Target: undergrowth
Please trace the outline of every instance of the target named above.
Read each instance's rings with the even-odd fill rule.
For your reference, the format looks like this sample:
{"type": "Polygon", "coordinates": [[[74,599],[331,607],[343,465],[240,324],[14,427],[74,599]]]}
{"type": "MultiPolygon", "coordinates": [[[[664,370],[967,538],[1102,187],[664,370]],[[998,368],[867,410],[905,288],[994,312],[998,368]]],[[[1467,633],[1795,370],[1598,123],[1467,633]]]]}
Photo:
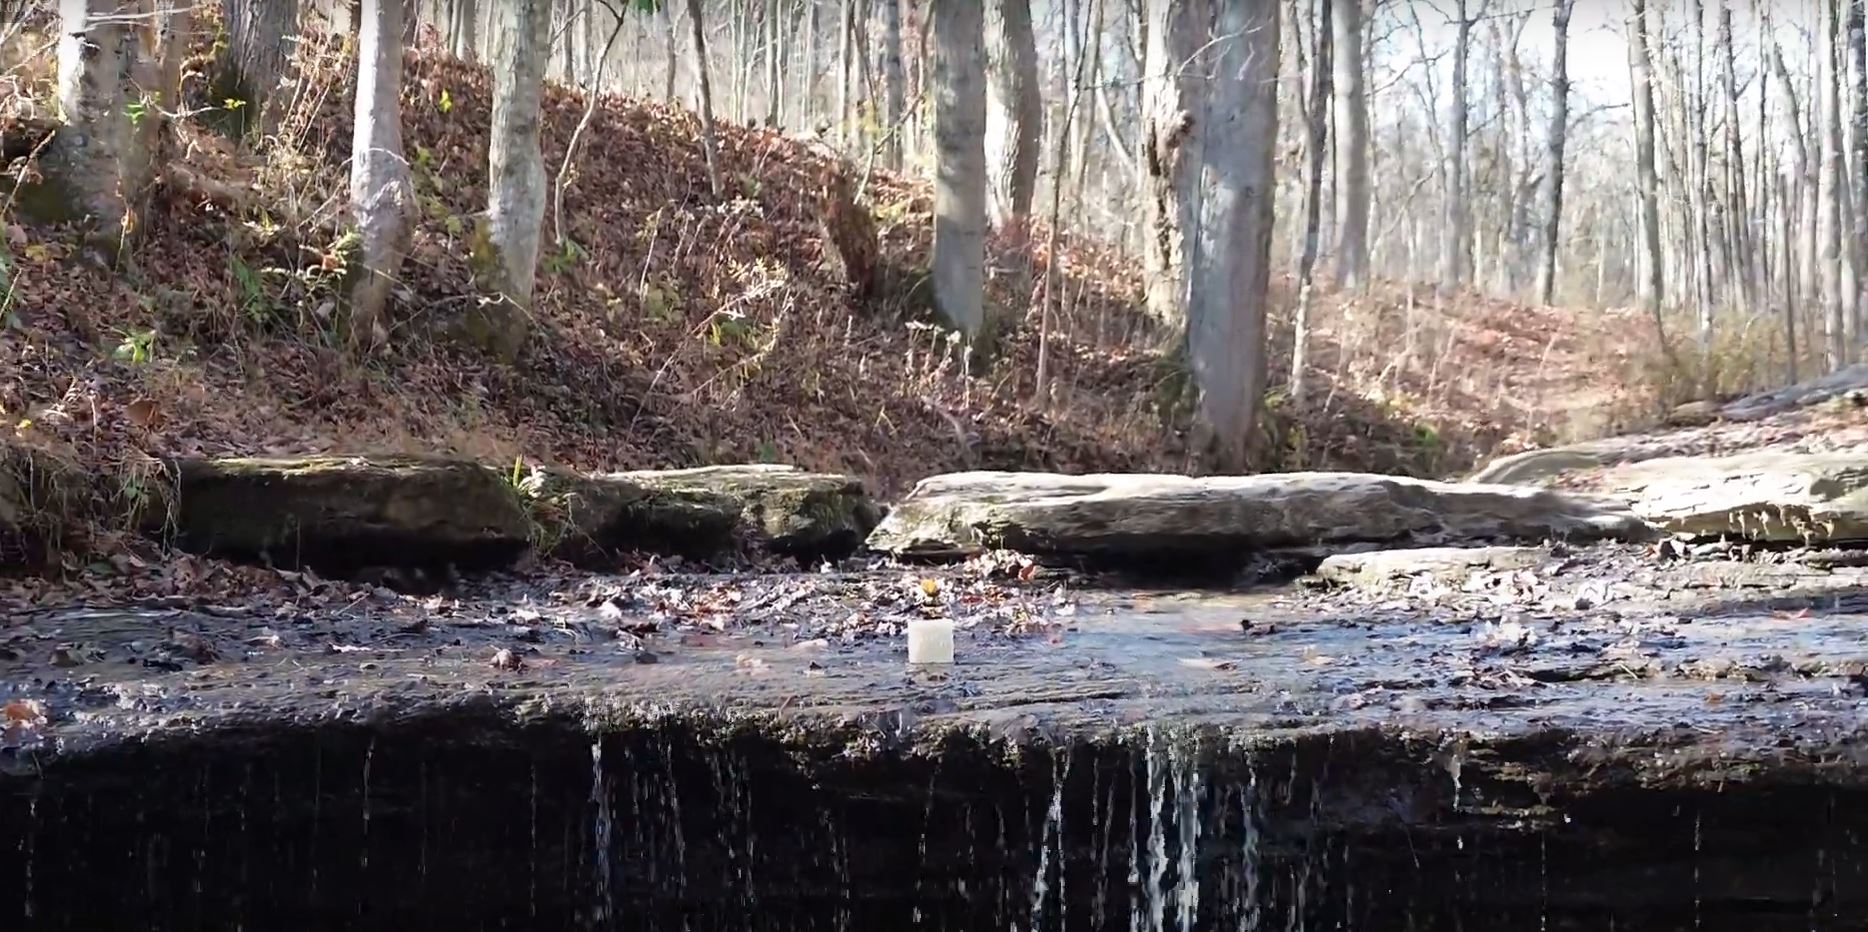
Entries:
{"type": "MultiPolygon", "coordinates": [[[[424,45],[407,56],[403,132],[415,185],[414,232],[385,343],[361,355],[340,339],[340,290],[357,246],[345,215],[354,62],[343,38],[313,33],[298,43],[291,91],[265,135],[226,136],[226,111],[241,102],[210,99],[213,35],[202,35],[168,139],[168,156],[128,267],[109,271],[80,261],[73,231],[5,218],[0,309],[0,440],[52,453],[134,491],[166,456],[379,451],[453,453],[514,466],[519,482],[538,464],[600,471],[744,461],[783,462],[865,476],[887,495],[930,473],[972,467],[1080,471],[1198,470],[1186,447],[1187,377],[1141,310],[1141,270],[1113,247],[1064,235],[991,241],[988,305],[997,310],[993,353],[965,361],[950,334],[929,322],[925,276],[933,205],[925,182],[883,173],[862,185],[879,240],[879,287],[859,295],[832,272],[819,199],[840,164],[824,144],[762,128],[719,126],[725,197],[710,196],[695,115],[676,106],[605,96],[584,138],[563,199],[563,241],[547,219],[529,340],[515,366],[496,364],[450,338],[475,298],[469,253],[474,214],[484,206],[490,75],[424,45]],[[1036,385],[1039,307],[1055,282],[1047,385],[1036,385]]],[[[1564,431],[1565,406],[1598,412],[1622,385],[1593,371],[1576,313],[1465,297],[1445,302],[1390,284],[1363,296],[1326,295],[1314,311],[1313,396],[1300,408],[1283,399],[1290,295],[1274,285],[1270,385],[1260,465],[1268,469],[1360,469],[1430,475],[1460,471],[1490,451],[1530,446],[1564,431]]],[[[49,61],[16,69],[0,92],[0,131],[15,133],[45,112],[49,61]]],[[[545,94],[544,148],[553,175],[584,106],[576,92],[552,85],[545,94]]]]}

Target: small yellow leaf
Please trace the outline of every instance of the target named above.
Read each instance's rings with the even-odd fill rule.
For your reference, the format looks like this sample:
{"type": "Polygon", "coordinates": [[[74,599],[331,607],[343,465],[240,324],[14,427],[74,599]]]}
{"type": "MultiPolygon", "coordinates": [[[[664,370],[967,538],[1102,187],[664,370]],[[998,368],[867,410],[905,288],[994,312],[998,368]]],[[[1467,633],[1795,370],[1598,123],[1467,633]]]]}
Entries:
{"type": "Polygon", "coordinates": [[[936,596],[940,589],[940,584],[938,580],[931,578],[922,578],[919,583],[921,589],[926,596],[931,597],[936,596]]]}

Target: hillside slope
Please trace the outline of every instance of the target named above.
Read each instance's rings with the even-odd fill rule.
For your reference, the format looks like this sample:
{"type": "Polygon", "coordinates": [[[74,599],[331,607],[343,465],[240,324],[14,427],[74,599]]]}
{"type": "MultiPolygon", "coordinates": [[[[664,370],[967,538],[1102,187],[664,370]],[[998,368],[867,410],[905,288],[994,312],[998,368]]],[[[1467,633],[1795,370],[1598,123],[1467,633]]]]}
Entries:
{"type": "MultiPolygon", "coordinates": [[[[942,333],[922,320],[930,196],[920,181],[875,173],[862,194],[880,227],[884,293],[858,300],[826,265],[819,196],[835,161],[823,146],[763,129],[721,126],[726,198],[709,195],[696,118],[681,108],[613,97],[602,98],[569,175],[562,220],[569,245],[553,245],[549,217],[532,338],[516,366],[495,365],[446,337],[471,294],[465,236],[482,204],[490,95],[487,71],[427,50],[410,54],[403,111],[420,215],[389,345],[364,359],[344,348],[331,323],[343,253],[340,228],[350,124],[349,65],[332,41],[305,43],[301,95],[275,137],[249,150],[214,132],[212,107],[176,127],[175,152],[127,269],[103,270],[77,259],[69,231],[5,218],[13,294],[0,345],[0,414],[17,441],[70,456],[106,475],[140,471],[153,455],[212,453],[436,450],[597,470],[767,459],[868,476],[887,494],[924,475],[961,468],[1186,471],[1184,379],[1139,311],[1140,276],[1133,264],[1098,244],[1067,240],[1057,256],[994,241],[989,299],[1005,320],[997,354],[979,371],[963,374],[942,333]],[[1038,310],[1053,257],[1062,283],[1049,345],[1051,385],[1037,398],[1038,310]]],[[[1550,396],[1603,391],[1600,375],[1579,370],[1570,312],[1456,303],[1429,312],[1408,291],[1390,288],[1356,300],[1324,299],[1317,310],[1316,399],[1302,412],[1273,400],[1266,468],[1355,468],[1426,474],[1462,469],[1495,447],[1525,445],[1547,426],[1550,396]],[[1564,375],[1545,372],[1560,341],[1564,375]],[[1538,385],[1536,398],[1500,387],[1538,385]]],[[[554,172],[584,107],[580,95],[554,86],[546,94],[545,152],[554,172]]],[[[3,100],[9,134],[43,116],[43,77],[3,100]]],[[[1277,320],[1273,385],[1281,384],[1289,327],[1277,320]]]]}

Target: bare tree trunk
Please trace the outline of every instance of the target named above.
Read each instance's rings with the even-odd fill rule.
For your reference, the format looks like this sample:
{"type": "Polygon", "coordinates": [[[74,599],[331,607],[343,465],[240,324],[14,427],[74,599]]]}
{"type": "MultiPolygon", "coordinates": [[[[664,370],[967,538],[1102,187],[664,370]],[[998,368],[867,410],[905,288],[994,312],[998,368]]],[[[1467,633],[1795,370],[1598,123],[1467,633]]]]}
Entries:
{"type": "Polygon", "coordinates": [[[190,55],[190,40],[195,20],[192,0],[159,0],[157,16],[157,69],[160,75],[157,90],[158,102],[163,109],[173,111],[180,107],[184,60],[190,55]]]}
{"type": "Polygon", "coordinates": [[[1315,267],[1319,246],[1319,231],[1330,103],[1332,98],[1332,0],[1318,0],[1319,9],[1312,35],[1314,50],[1310,65],[1309,111],[1307,121],[1304,238],[1298,266],[1299,301],[1294,321],[1293,351],[1289,380],[1291,401],[1298,403],[1305,401],[1309,316],[1315,267]]]}
{"type": "Polygon", "coordinates": [[[1447,179],[1440,277],[1442,291],[1453,291],[1471,281],[1472,249],[1471,220],[1467,189],[1468,81],[1468,65],[1472,20],[1469,15],[1467,0],[1456,0],[1456,36],[1454,42],[1447,135],[1447,179]]]}
{"type": "Polygon", "coordinates": [[[1547,305],[1553,302],[1562,210],[1570,83],[1568,78],[1567,55],[1570,19],[1575,0],[1558,0],[1553,16],[1554,40],[1552,83],[1553,106],[1546,149],[1545,214],[1538,288],[1540,301],[1547,305]]]}
{"type": "Polygon", "coordinates": [[[1369,114],[1364,63],[1363,0],[1333,0],[1335,113],[1337,124],[1335,151],[1337,158],[1337,226],[1336,275],[1339,286],[1360,289],[1366,287],[1369,273],[1370,165],[1369,114]]]}
{"type": "Polygon", "coordinates": [[[1862,341],[1859,275],[1862,263],[1868,260],[1868,42],[1864,35],[1864,0],[1844,0],[1848,5],[1848,53],[1853,66],[1851,78],[1851,117],[1854,177],[1850,192],[1852,226],[1849,247],[1849,266],[1846,281],[1849,293],[1845,306],[1847,317],[1845,329],[1849,336],[1849,353],[1852,358],[1862,341]]]}
{"type": "Polygon", "coordinates": [[[854,60],[856,56],[854,37],[854,21],[855,15],[854,0],[840,0],[839,15],[839,36],[836,137],[845,154],[849,154],[855,137],[852,122],[854,102],[853,96],[854,60]]]}
{"type": "Polygon", "coordinates": [[[678,59],[679,31],[676,24],[677,12],[673,2],[664,2],[661,6],[666,32],[666,54],[662,98],[665,102],[674,103],[678,59]]]}
{"type": "Polygon", "coordinates": [[[1150,316],[1174,334],[1184,333],[1190,297],[1189,240],[1196,230],[1194,213],[1203,157],[1204,125],[1198,125],[1207,86],[1205,74],[1210,65],[1206,13],[1212,1],[1146,0],[1146,24],[1142,150],[1145,173],[1147,235],[1145,256],[1148,285],[1147,306],[1150,316]]]}
{"type": "Polygon", "coordinates": [[[936,308],[949,324],[971,339],[979,334],[983,324],[984,252],[986,225],[986,161],[985,157],[986,89],[983,12],[979,3],[942,2],[933,6],[936,167],[935,180],[935,226],[931,267],[936,308]]]}
{"type": "Polygon", "coordinates": [[[360,18],[358,87],[356,92],[349,192],[352,216],[360,237],[357,265],[349,291],[349,338],[356,345],[375,346],[389,338],[385,308],[409,239],[408,213],[414,194],[403,150],[399,112],[403,62],[403,5],[397,0],[363,0],[360,18]]]}
{"type": "Polygon", "coordinates": [[[222,0],[221,9],[227,44],[217,64],[219,73],[215,95],[244,102],[237,114],[242,118],[244,131],[269,132],[278,122],[273,97],[285,73],[291,49],[291,38],[297,31],[298,0],[222,0]]]}
{"type": "Polygon", "coordinates": [[[883,23],[882,67],[885,93],[885,106],[884,117],[886,137],[883,150],[884,162],[890,169],[900,171],[903,165],[902,150],[903,121],[905,114],[905,89],[902,50],[903,41],[901,7],[903,0],[881,0],[883,23]]]}
{"type": "Polygon", "coordinates": [[[776,127],[780,124],[783,95],[782,91],[783,83],[779,56],[781,40],[781,27],[780,0],[767,0],[763,8],[762,23],[764,40],[762,49],[766,66],[766,105],[765,122],[767,126],[776,127]]]}
{"type": "Polygon", "coordinates": [[[1840,86],[1843,81],[1837,0],[1823,0],[1820,84],[1820,106],[1822,157],[1822,200],[1818,226],[1819,258],[1826,326],[1828,365],[1832,371],[1848,364],[1849,350],[1844,273],[1846,250],[1844,227],[1848,186],[1844,152],[1840,86]]]}
{"type": "MultiPolygon", "coordinates": [[[[1818,182],[1816,160],[1810,151],[1800,102],[1779,45],[1774,40],[1771,44],[1771,67],[1777,76],[1783,97],[1785,112],[1790,121],[1789,139],[1795,163],[1797,217],[1795,242],[1786,238],[1783,248],[1796,251],[1796,275],[1792,282],[1788,302],[1800,311],[1817,299],[1817,263],[1816,228],[1818,224],[1818,182]]],[[[1814,131],[1813,123],[1807,129],[1814,131]]]]}
{"type": "Polygon", "coordinates": [[[153,56],[153,32],[142,18],[152,15],[148,0],[61,0],[58,33],[58,98],[64,122],[44,156],[46,174],[64,190],[63,214],[45,219],[80,221],[90,248],[107,261],[116,259],[136,228],[140,202],[154,164],[139,122],[158,118],[137,93],[138,85],[153,88],[161,80],[153,56]]]}
{"type": "Polygon", "coordinates": [[[986,137],[989,172],[989,213],[995,228],[1023,228],[1029,219],[1041,155],[1044,113],[1030,0],[989,0],[987,15],[989,90],[986,137]]]}
{"type": "MultiPolygon", "coordinates": [[[[1796,301],[1787,296],[1793,287],[1789,263],[1784,261],[1782,276],[1786,297],[1783,308],[1783,313],[1787,355],[1787,385],[1799,382],[1799,353],[1797,320],[1799,307],[1796,301]]],[[[1792,240],[1792,212],[1791,185],[1783,175],[1778,174],[1780,235],[1781,241],[1787,249],[1792,240]]]]}
{"type": "Polygon", "coordinates": [[[1181,0],[1189,6],[1206,6],[1213,79],[1193,129],[1205,136],[1196,232],[1189,245],[1188,356],[1196,393],[1193,441],[1217,471],[1239,471],[1249,464],[1266,382],[1266,321],[1275,189],[1274,158],[1277,142],[1277,80],[1279,56],[1278,0],[1181,0]]]}
{"type": "MultiPolygon", "coordinates": [[[[1746,188],[1749,183],[1746,176],[1739,106],[1739,94],[1730,4],[1722,0],[1718,36],[1720,55],[1720,81],[1725,107],[1725,150],[1724,157],[1727,234],[1724,247],[1727,254],[1728,298],[1745,306],[1755,305],[1758,295],[1752,269],[1752,250],[1749,233],[1753,219],[1747,204],[1746,188]]],[[[1760,200],[1766,196],[1767,190],[1760,186],[1755,194],[1760,200]]],[[[1760,67],[1759,76],[1763,81],[1766,73],[1760,67]]]]}
{"type": "Polygon", "coordinates": [[[708,55],[701,0],[688,0],[688,13],[691,24],[702,128],[703,149],[711,194],[718,199],[724,191],[719,164],[711,81],[709,74],[708,55]]]}
{"type": "Polygon", "coordinates": [[[455,53],[467,62],[477,62],[479,54],[479,23],[480,13],[477,0],[457,0],[456,14],[458,19],[459,42],[455,53]]]}
{"type": "Polygon", "coordinates": [[[473,342],[508,362],[515,359],[524,342],[535,280],[540,238],[548,194],[540,142],[542,90],[551,52],[552,0],[501,0],[502,21],[494,31],[494,99],[489,149],[489,202],[475,239],[475,266],[485,298],[469,320],[468,333],[473,342]]]}
{"type": "Polygon", "coordinates": [[[1660,310],[1664,297],[1664,271],[1661,247],[1660,220],[1655,145],[1655,113],[1652,88],[1652,70],[1645,0],[1634,0],[1627,28],[1627,43],[1634,100],[1637,187],[1640,206],[1640,233],[1642,269],[1639,285],[1640,302],[1653,318],[1663,346],[1667,344],[1660,310]]]}

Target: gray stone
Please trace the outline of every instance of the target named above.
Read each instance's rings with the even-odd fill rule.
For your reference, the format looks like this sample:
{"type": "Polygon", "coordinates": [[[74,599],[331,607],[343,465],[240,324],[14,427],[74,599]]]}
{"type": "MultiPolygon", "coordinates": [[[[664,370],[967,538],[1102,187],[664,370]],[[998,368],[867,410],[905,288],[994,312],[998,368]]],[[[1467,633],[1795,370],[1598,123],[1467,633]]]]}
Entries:
{"type": "Polygon", "coordinates": [[[613,478],[637,482],[645,487],[679,493],[702,493],[721,496],[734,502],[745,525],[763,544],[775,552],[805,556],[845,556],[858,548],[881,519],[883,509],[869,496],[861,480],[848,476],[801,471],[792,466],[755,464],[622,473],[613,478]]]}
{"type": "Polygon", "coordinates": [[[1727,419],[1745,421],[1761,419],[1782,412],[1818,404],[1868,388],[1868,363],[1858,363],[1819,377],[1777,390],[1756,394],[1727,404],[1720,411],[1720,416],[1727,419]]]}
{"type": "Polygon", "coordinates": [[[1539,565],[1548,554],[1544,549],[1535,547],[1496,546],[1492,547],[1446,547],[1385,550],[1350,554],[1337,554],[1325,558],[1314,573],[1318,577],[1337,584],[1361,587],[1378,587],[1393,581],[1425,577],[1444,582],[1464,581],[1475,572],[1526,569],[1539,565]]]}
{"type": "Polygon", "coordinates": [[[1356,473],[1300,473],[1198,478],[1174,475],[1112,475],[1068,476],[1028,473],[974,472],[933,477],[920,483],[868,539],[871,549],[913,557],[959,557],[1001,547],[1043,555],[1139,559],[1180,554],[1221,557],[1253,550],[1369,541],[1429,544],[1643,537],[1647,529],[1622,506],[1601,499],[1519,487],[1448,483],[1356,473]]]}
{"type": "Polygon", "coordinates": [[[702,488],[663,488],[625,474],[586,475],[563,470],[546,470],[530,502],[540,549],[550,556],[590,568],[613,566],[621,555],[631,552],[697,558],[720,556],[737,548],[742,506],[738,499],[702,488]]]}
{"type": "Polygon", "coordinates": [[[145,528],[169,536],[189,551],[236,558],[263,558],[287,565],[305,564],[331,571],[377,566],[457,565],[462,568],[487,568],[511,563],[526,549],[532,528],[519,494],[495,472],[472,462],[434,457],[396,456],[188,459],[173,464],[176,485],[172,508],[150,515],[145,528]]]}
{"type": "Polygon", "coordinates": [[[1868,453],[1804,454],[1763,452],[1724,457],[1688,457],[1657,459],[1622,467],[1605,478],[1610,491],[1630,497],[1635,513],[1664,531],[1692,537],[1729,537],[1768,542],[1831,542],[1868,540],[1868,453]]]}
{"type": "Polygon", "coordinates": [[[1497,458],[1465,480],[1477,484],[1544,485],[1564,473],[1596,468],[1619,461],[1616,451],[1606,444],[1589,443],[1555,448],[1532,450],[1497,458]]]}

